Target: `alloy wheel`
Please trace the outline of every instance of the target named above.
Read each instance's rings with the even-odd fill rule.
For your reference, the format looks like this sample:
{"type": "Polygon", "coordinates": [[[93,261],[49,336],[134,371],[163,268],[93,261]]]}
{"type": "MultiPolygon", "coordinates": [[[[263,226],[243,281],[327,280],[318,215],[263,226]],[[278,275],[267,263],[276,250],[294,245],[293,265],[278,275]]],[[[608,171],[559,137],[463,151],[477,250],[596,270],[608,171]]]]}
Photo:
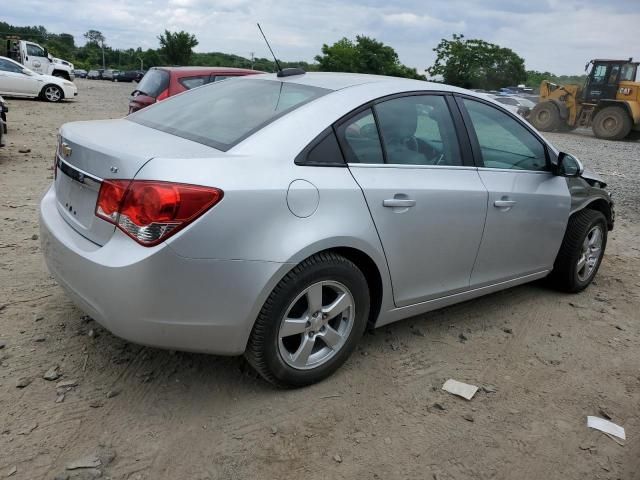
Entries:
{"type": "Polygon", "coordinates": [[[306,370],[315,368],[327,362],[337,354],[345,344],[354,325],[355,313],[355,303],[352,295],[346,286],[341,283],[333,281],[320,281],[309,286],[298,295],[288,307],[280,324],[278,334],[278,350],[284,362],[295,369],[306,370]]]}
{"type": "Polygon", "coordinates": [[[61,93],[58,87],[52,86],[48,86],[45,90],[44,94],[47,100],[52,102],[56,102],[60,100],[61,98],[61,93]]]}
{"type": "Polygon", "coordinates": [[[602,226],[596,225],[589,231],[584,240],[581,248],[581,252],[577,264],[577,275],[579,280],[583,282],[590,278],[597,266],[602,250],[603,235],[601,227],[602,226]]]}

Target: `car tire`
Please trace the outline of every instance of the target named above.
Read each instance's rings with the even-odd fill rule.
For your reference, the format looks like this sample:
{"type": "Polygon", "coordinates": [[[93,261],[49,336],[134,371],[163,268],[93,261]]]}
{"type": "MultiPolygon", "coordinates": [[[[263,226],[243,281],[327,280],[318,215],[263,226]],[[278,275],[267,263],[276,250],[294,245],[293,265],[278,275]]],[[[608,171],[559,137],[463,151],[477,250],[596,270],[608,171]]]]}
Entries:
{"type": "Polygon", "coordinates": [[[278,284],[270,294],[259,314],[250,336],[245,355],[248,361],[263,378],[281,388],[301,387],[315,383],[329,376],[341,366],[351,354],[364,331],[368,320],[370,305],[369,289],[364,274],[353,262],[338,254],[328,252],[314,255],[293,268],[278,284]]]}
{"type": "Polygon", "coordinates": [[[64,99],[64,92],[58,85],[49,84],[44,86],[41,92],[41,98],[46,101],[55,103],[60,101],[64,99]]]}
{"type": "Polygon", "coordinates": [[[607,220],[601,212],[594,210],[586,209],[578,212],[570,217],[562,244],[556,258],[553,270],[549,278],[554,287],[564,292],[575,293],[582,291],[591,283],[599,268],[605,251],[607,240],[607,220]]]}
{"type": "Polygon", "coordinates": [[[559,111],[556,105],[549,101],[545,101],[538,104],[533,108],[528,118],[529,122],[538,130],[548,132],[554,131],[560,128],[562,124],[559,111]]]}
{"type": "Polygon", "coordinates": [[[612,106],[601,109],[593,118],[592,127],[593,131],[597,138],[609,140],[620,140],[626,137],[630,132],[632,128],[632,120],[628,113],[623,108],[616,106],[612,106]]]}

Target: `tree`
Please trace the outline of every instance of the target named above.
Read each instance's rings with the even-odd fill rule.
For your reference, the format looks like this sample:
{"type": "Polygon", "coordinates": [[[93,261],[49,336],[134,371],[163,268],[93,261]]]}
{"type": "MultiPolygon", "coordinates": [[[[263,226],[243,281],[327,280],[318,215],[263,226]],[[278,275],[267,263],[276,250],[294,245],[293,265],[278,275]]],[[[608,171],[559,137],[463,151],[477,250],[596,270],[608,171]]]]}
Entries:
{"type": "Polygon", "coordinates": [[[88,44],[93,44],[99,46],[104,46],[105,38],[101,31],[91,29],[84,34],[84,38],[86,39],[88,44]]]}
{"type": "Polygon", "coordinates": [[[427,69],[428,74],[435,76],[442,76],[445,83],[462,87],[492,90],[521,83],[526,79],[526,74],[523,59],[510,49],[506,48],[477,39],[465,39],[463,35],[452,34],[452,40],[442,39],[434,51],[437,55],[434,65],[427,69]]]}
{"type": "Polygon", "coordinates": [[[423,79],[425,77],[417,73],[416,69],[405,66],[399,60],[398,54],[393,48],[369,37],[358,35],[355,42],[345,37],[331,45],[323,44],[321,51],[323,55],[318,55],[314,58],[319,64],[319,71],[330,71],[364,73],[423,79]]]}
{"type": "Polygon", "coordinates": [[[547,80],[557,84],[566,85],[571,84],[584,85],[586,79],[586,75],[578,75],[568,76],[564,75],[560,76],[547,72],[542,72],[530,70],[526,72],[526,85],[537,89],[543,80],[547,80]]]}
{"type": "Polygon", "coordinates": [[[164,35],[159,35],[158,38],[161,47],[160,52],[166,59],[169,64],[176,65],[189,65],[193,53],[193,49],[199,43],[195,36],[184,31],[176,32],[172,33],[166,29],[164,35]]]}

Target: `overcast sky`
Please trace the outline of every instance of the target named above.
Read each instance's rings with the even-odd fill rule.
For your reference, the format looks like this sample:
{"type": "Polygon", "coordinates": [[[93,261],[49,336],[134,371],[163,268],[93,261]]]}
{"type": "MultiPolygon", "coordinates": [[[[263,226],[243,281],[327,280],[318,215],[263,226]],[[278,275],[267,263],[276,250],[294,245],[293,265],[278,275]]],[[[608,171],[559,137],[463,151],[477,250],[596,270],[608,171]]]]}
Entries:
{"type": "Polygon", "coordinates": [[[0,11],[0,19],[14,25],[44,25],[49,31],[75,34],[77,44],[84,44],[82,34],[90,28],[104,32],[109,45],[118,48],[158,46],[157,35],[165,30],[185,30],[195,34],[200,42],[196,51],[220,51],[249,57],[251,51],[260,57],[268,57],[268,52],[254,24],[260,21],[279,59],[312,61],[323,43],[331,43],[345,36],[353,39],[358,33],[371,36],[395,48],[402,62],[421,71],[432,64],[434,57],[433,49],[441,38],[460,32],[469,38],[478,38],[510,48],[525,59],[527,69],[545,70],[560,74],[577,74],[582,72],[585,64],[590,58],[639,56],[640,0],[322,0],[22,0],[14,1],[6,0],[0,11]]]}

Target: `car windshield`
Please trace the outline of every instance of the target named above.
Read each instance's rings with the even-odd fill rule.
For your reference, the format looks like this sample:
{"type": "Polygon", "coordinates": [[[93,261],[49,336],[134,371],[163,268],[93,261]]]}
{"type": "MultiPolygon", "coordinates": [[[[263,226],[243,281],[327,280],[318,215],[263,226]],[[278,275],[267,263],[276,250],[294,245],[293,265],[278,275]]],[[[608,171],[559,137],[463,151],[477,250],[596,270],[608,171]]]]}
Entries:
{"type": "Polygon", "coordinates": [[[327,89],[273,80],[231,79],[220,82],[215,82],[169,99],[127,117],[128,120],[225,151],[265,126],[272,121],[304,104],[328,93],[327,89]]]}

